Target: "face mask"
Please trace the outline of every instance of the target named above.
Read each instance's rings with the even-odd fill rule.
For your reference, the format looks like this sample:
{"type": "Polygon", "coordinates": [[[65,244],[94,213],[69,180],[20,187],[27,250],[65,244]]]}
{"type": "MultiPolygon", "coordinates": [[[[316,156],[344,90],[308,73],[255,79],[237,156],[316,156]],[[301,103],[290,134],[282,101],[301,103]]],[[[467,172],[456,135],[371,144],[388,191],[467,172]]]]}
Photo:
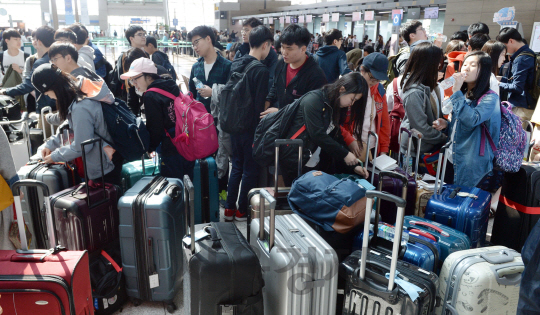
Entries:
{"type": "Polygon", "coordinates": [[[139,91],[140,90],[136,89],[136,93],[137,95],[142,97],[144,93],[139,91]]]}

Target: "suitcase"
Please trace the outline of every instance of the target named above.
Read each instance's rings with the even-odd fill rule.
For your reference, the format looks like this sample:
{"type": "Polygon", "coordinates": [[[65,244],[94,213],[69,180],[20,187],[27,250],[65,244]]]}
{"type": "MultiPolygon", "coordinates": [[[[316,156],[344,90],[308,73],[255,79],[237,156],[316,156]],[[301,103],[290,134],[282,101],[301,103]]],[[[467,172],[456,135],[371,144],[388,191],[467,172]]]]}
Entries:
{"type": "Polygon", "coordinates": [[[485,241],[488,225],[489,216],[491,204],[491,194],[476,187],[469,187],[454,185],[438,185],[444,178],[444,173],[447,163],[447,158],[442,162],[445,151],[450,144],[449,142],[441,148],[439,156],[439,165],[442,165],[443,172],[439,166],[437,173],[434,194],[430,199],[426,207],[425,218],[448,226],[465,233],[471,239],[471,248],[481,247],[485,246],[485,241]]]}
{"type": "Polygon", "coordinates": [[[540,163],[536,162],[524,162],[517,173],[505,173],[502,189],[494,220],[491,241],[493,244],[506,246],[520,252],[531,231],[540,218],[540,185],[536,185],[540,180],[540,163]]]}
{"type": "Polygon", "coordinates": [[[437,308],[435,314],[439,315],[448,314],[456,315],[463,314],[477,315],[504,314],[516,314],[519,297],[520,284],[524,267],[520,254],[515,251],[503,246],[493,246],[462,251],[451,254],[444,263],[440,276],[439,295],[442,299],[441,304],[437,308]]]}
{"type": "Polygon", "coordinates": [[[30,160],[31,150],[29,138],[28,123],[28,113],[23,113],[22,118],[16,121],[0,121],[0,124],[4,129],[8,138],[12,157],[15,165],[15,169],[19,169],[26,164],[26,162],[30,160]]]}
{"type": "Polygon", "coordinates": [[[140,161],[136,161],[125,163],[122,167],[121,175],[122,191],[126,192],[128,190],[140,179],[145,176],[153,176],[160,175],[159,165],[159,158],[157,152],[155,157],[151,159],[144,159],[144,155],[140,161]]]}
{"type": "Polygon", "coordinates": [[[335,314],[336,310],[338,270],[338,257],[333,248],[302,219],[295,214],[275,216],[275,199],[264,189],[260,189],[260,197],[270,201],[270,218],[265,218],[265,211],[261,211],[261,218],[252,221],[250,232],[250,244],[258,255],[262,267],[265,286],[263,291],[264,299],[265,314],[323,315],[335,314]],[[264,227],[260,223],[264,221],[264,227]]]}
{"type": "Polygon", "coordinates": [[[195,190],[195,224],[213,222],[219,222],[220,218],[219,191],[219,186],[217,174],[217,165],[215,159],[212,157],[208,157],[204,159],[199,159],[195,162],[193,183],[198,189],[195,190]]]}
{"type": "MultiPolygon", "coordinates": [[[[367,191],[367,198],[366,216],[362,249],[354,252],[340,265],[340,277],[346,278],[345,300],[343,308],[343,315],[354,314],[362,315],[369,314],[377,315],[390,314],[405,314],[409,315],[422,314],[431,314],[435,308],[438,283],[438,278],[436,274],[398,260],[398,257],[402,235],[402,226],[404,210],[406,203],[404,199],[391,195],[387,192],[367,191]],[[392,244],[392,253],[391,257],[370,248],[372,243],[377,243],[377,233],[369,242],[369,219],[374,197],[395,203],[397,207],[397,227],[392,244]],[[400,285],[401,281],[417,287],[418,291],[418,298],[413,298],[400,285]]],[[[378,231],[378,226],[373,230],[378,231]]]]}
{"type": "Polygon", "coordinates": [[[184,301],[184,314],[193,315],[208,315],[229,314],[234,315],[264,315],[263,290],[264,283],[259,261],[255,253],[234,223],[230,222],[212,222],[208,224],[195,225],[195,218],[193,201],[194,195],[194,188],[187,174],[184,178],[186,208],[186,217],[189,217],[189,235],[185,237],[182,245],[184,264],[184,283],[183,287],[184,301]],[[198,234],[207,232],[207,235],[201,238],[195,239],[198,234]]]}
{"type": "MultiPolygon", "coordinates": [[[[44,164],[36,162],[29,162],[17,172],[20,179],[35,179],[46,184],[50,193],[54,194],[80,183],[79,178],[70,164],[64,163],[44,164]]],[[[33,187],[21,187],[22,191],[26,197],[21,200],[23,216],[30,232],[33,236],[34,241],[29,244],[30,248],[46,248],[48,243],[47,240],[47,231],[44,225],[44,213],[41,211],[44,203],[44,198],[41,190],[33,187]]]]}
{"type": "MultiPolygon", "coordinates": [[[[408,175],[401,167],[397,167],[392,171],[407,177],[408,181],[406,190],[403,189],[401,179],[390,177],[381,176],[375,165],[371,165],[371,184],[378,188],[379,191],[385,191],[395,195],[401,195],[404,199],[409,201],[406,206],[405,213],[407,215],[414,213],[414,205],[413,200],[415,200],[416,190],[416,181],[414,176],[408,175]]],[[[385,200],[381,201],[377,201],[378,208],[381,209],[380,214],[382,221],[392,224],[396,223],[396,205],[385,200]]],[[[368,148],[371,136],[375,137],[376,143],[374,156],[376,156],[379,141],[376,133],[369,131],[367,146],[368,148]]]]}
{"type": "Polygon", "coordinates": [[[12,121],[20,120],[22,116],[22,111],[21,104],[17,100],[10,96],[6,95],[0,95],[0,120],[4,119],[12,121]]]}
{"type": "MultiPolygon", "coordinates": [[[[88,253],[84,251],[65,251],[60,247],[56,247],[56,242],[50,205],[45,203],[46,218],[49,234],[49,240],[50,250],[28,250],[26,236],[20,223],[19,228],[22,250],[0,250],[0,291],[2,299],[1,308],[4,314],[38,314],[65,315],[94,314],[91,294],[88,253]]],[[[13,184],[12,188],[15,201],[15,207],[18,218],[23,218],[19,193],[19,188],[24,186],[42,189],[45,197],[49,196],[48,189],[45,184],[35,180],[23,180],[13,184]]]]}
{"type": "Polygon", "coordinates": [[[405,216],[404,221],[404,229],[418,233],[417,230],[429,233],[435,237],[440,248],[439,265],[442,266],[442,262],[451,254],[455,252],[466,250],[471,248],[471,243],[469,237],[464,233],[436,222],[434,222],[424,218],[413,216],[405,216]]]}
{"type": "MultiPolygon", "coordinates": [[[[90,184],[85,170],[85,183],[61,191],[51,196],[50,199],[56,224],[56,231],[60,244],[70,250],[82,250],[86,249],[91,253],[100,249],[119,238],[118,225],[119,219],[117,205],[118,199],[120,195],[120,188],[111,184],[106,184],[103,180],[101,183],[90,184]]],[[[101,150],[102,146],[102,139],[91,139],[81,143],[83,160],[86,160],[84,147],[89,144],[97,144],[101,150]]],[[[101,169],[103,174],[103,164],[101,169]]]]}
{"type": "Polygon", "coordinates": [[[176,293],[180,290],[182,279],[182,258],[181,243],[185,231],[183,210],[184,202],[182,193],[183,185],[179,179],[157,176],[153,177],[145,176],[123,195],[118,202],[118,207],[120,214],[120,242],[123,270],[126,281],[126,290],[128,295],[137,306],[142,300],[157,301],[166,301],[168,312],[173,312],[176,308],[173,302],[176,293]]]}

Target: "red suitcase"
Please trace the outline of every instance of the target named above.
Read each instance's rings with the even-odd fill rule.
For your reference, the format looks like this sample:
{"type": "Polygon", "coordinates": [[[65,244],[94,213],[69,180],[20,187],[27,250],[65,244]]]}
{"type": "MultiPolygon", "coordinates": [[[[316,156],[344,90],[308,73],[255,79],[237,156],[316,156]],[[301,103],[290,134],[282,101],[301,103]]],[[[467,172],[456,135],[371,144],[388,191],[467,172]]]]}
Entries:
{"type": "MultiPolygon", "coordinates": [[[[22,250],[0,250],[0,304],[4,314],[16,314],[79,315],[94,314],[91,291],[89,268],[89,259],[87,251],[66,251],[59,247],[54,247],[56,241],[53,230],[49,228],[48,238],[53,250],[28,250],[25,233],[20,233],[22,250]]],[[[43,195],[47,198],[49,194],[47,187],[44,183],[34,180],[22,180],[12,185],[15,202],[17,217],[23,218],[19,194],[19,187],[24,186],[37,187],[43,189],[43,195]]],[[[46,201],[47,227],[53,224],[50,204],[46,201]]],[[[24,225],[20,223],[19,233],[24,225]]]]}
{"type": "MultiPolygon", "coordinates": [[[[59,244],[70,250],[87,250],[91,253],[101,249],[119,238],[119,214],[117,206],[118,200],[120,196],[120,189],[114,185],[102,182],[98,184],[91,184],[89,189],[87,183],[89,183],[85,167],[85,183],[70,188],[59,192],[55,194],[50,198],[55,220],[56,231],[59,244]]],[[[98,142],[99,147],[102,148],[102,144],[100,139],[93,139],[81,143],[81,147],[98,142]]],[[[83,154],[83,161],[85,161],[85,150],[82,150],[83,154]]]]}

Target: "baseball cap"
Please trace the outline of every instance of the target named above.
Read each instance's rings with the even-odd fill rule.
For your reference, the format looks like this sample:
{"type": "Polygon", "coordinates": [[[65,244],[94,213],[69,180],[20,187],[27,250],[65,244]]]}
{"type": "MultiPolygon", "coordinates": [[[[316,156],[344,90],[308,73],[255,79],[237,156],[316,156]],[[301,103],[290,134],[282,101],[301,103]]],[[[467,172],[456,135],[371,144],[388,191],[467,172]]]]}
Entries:
{"type": "Polygon", "coordinates": [[[141,57],[141,58],[136,59],[131,65],[128,72],[124,73],[119,77],[123,80],[129,79],[142,73],[150,73],[157,74],[157,68],[154,63],[154,62],[150,60],[151,59],[145,57],[141,57]]]}
{"type": "Polygon", "coordinates": [[[388,66],[389,62],[386,56],[377,52],[375,52],[370,54],[363,59],[362,65],[372,74],[375,79],[380,80],[387,80],[389,79],[387,75],[388,66]]]}
{"type": "Polygon", "coordinates": [[[51,63],[47,63],[42,65],[41,65],[35,69],[33,73],[31,78],[31,82],[34,87],[37,91],[41,93],[36,102],[38,102],[44,94],[46,92],[52,89],[52,88],[58,81],[59,76],[62,71],[51,63]]]}

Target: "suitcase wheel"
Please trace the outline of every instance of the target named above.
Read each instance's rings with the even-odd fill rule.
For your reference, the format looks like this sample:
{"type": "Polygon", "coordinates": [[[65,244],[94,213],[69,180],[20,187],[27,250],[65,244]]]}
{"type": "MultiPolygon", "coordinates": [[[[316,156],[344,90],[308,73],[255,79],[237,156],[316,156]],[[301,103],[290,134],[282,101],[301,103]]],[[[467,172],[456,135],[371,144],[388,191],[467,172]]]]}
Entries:
{"type": "Polygon", "coordinates": [[[174,313],[177,308],[175,304],[173,303],[175,302],[170,302],[172,303],[168,303],[166,308],[168,313],[174,313]]]}
{"type": "Polygon", "coordinates": [[[142,300],[137,298],[130,297],[130,300],[134,306],[138,306],[142,304],[142,300]]]}

